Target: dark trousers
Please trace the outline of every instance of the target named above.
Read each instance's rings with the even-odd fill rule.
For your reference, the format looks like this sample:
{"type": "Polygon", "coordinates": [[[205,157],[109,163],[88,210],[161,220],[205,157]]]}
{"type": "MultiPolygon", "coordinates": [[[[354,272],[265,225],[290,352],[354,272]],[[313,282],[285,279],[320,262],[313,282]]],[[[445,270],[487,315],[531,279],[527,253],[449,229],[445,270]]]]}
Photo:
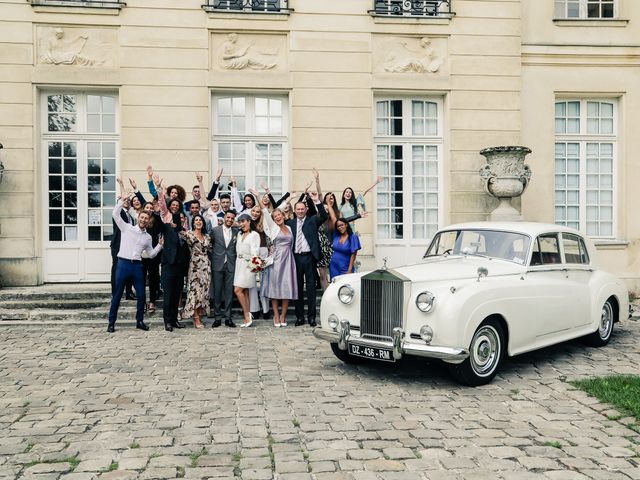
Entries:
{"type": "Polygon", "coordinates": [[[133,261],[122,259],[118,259],[115,276],[115,289],[113,294],[108,318],[110,325],[114,325],[116,321],[121,298],[127,282],[133,282],[137,296],[136,322],[143,322],[143,318],[145,303],[145,291],[143,267],[141,261],[133,261]]]}
{"type": "MultiPolygon", "coordinates": [[[[112,263],[110,281],[111,285],[112,295],[115,293],[116,281],[116,272],[118,261],[117,253],[112,252],[112,263]]],[[[125,285],[126,290],[126,294],[129,295],[133,293],[132,290],[133,282],[127,281],[125,285]]]]}
{"type": "Polygon", "coordinates": [[[317,262],[311,253],[306,254],[294,254],[296,267],[298,296],[295,306],[296,320],[304,320],[304,300],[305,286],[306,284],[307,304],[307,318],[309,322],[316,320],[316,276],[317,262]]]}
{"type": "Polygon", "coordinates": [[[153,258],[147,258],[142,260],[145,276],[148,280],[149,292],[149,298],[151,303],[155,303],[158,298],[158,293],[160,289],[160,254],[153,258]]]}
{"type": "Polygon", "coordinates": [[[163,291],[163,317],[165,325],[174,325],[177,320],[179,300],[182,290],[183,270],[182,265],[174,264],[163,264],[162,267],[161,279],[163,291]]]}
{"type": "Polygon", "coordinates": [[[215,320],[221,320],[221,317],[226,322],[231,321],[231,307],[233,299],[233,288],[234,272],[226,270],[220,271],[214,271],[212,276],[214,293],[213,306],[213,311],[215,320]],[[223,303],[225,307],[221,307],[223,303]]]}

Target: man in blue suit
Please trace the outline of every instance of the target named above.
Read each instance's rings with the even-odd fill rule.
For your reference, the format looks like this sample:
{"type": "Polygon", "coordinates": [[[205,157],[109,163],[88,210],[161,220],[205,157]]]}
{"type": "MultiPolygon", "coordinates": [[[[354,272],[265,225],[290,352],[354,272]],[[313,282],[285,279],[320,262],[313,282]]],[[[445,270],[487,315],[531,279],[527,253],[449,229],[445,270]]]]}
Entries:
{"type": "Polygon", "coordinates": [[[295,218],[287,221],[286,224],[291,228],[294,239],[294,255],[297,273],[298,298],[295,306],[296,320],[295,325],[299,326],[305,324],[304,309],[304,287],[306,283],[307,305],[307,318],[310,326],[316,327],[316,286],[317,264],[321,257],[321,251],[318,234],[318,229],[327,220],[328,215],[319,199],[317,192],[313,192],[309,195],[317,210],[318,215],[307,216],[308,208],[305,202],[300,201],[295,204],[295,218]]]}

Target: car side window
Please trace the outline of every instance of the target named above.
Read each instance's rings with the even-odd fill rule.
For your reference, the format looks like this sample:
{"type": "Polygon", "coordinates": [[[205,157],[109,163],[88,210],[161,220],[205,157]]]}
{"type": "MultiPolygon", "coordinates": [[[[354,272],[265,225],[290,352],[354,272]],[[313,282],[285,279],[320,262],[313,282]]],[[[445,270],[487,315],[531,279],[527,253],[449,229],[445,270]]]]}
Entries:
{"type": "Polygon", "coordinates": [[[575,235],[562,233],[562,238],[565,260],[566,263],[579,264],[589,264],[589,257],[583,239],[575,235]]]}
{"type": "Polygon", "coordinates": [[[536,265],[557,264],[561,263],[561,259],[559,247],[558,236],[555,234],[545,234],[537,237],[534,243],[530,265],[536,265]]]}

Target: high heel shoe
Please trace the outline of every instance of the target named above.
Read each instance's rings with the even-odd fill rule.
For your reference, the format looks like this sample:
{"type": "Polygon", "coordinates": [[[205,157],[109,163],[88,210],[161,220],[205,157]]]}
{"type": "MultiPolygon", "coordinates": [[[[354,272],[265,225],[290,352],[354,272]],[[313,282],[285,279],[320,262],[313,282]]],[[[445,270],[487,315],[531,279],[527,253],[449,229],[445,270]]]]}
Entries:
{"type": "Polygon", "coordinates": [[[201,321],[200,315],[194,315],[193,319],[194,321],[194,325],[196,329],[202,329],[203,327],[203,325],[201,321]]]}
{"type": "Polygon", "coordinates": [[[249,322],[245,323],[242,324],[241,327],[247,328],[251,326],[253,322],[253,317],[250,311],[249,314],[249,322]]]}

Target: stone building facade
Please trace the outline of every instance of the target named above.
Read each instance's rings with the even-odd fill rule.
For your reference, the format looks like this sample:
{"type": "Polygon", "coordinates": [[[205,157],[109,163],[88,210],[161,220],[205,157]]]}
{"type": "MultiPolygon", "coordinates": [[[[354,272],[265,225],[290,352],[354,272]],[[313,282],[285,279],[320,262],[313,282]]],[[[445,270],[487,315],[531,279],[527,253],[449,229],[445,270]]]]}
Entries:
{"type": "Polygon", "coordinates": [[[386,255],[390,266],[418,259],[435,229],[452,223],[485,219],[497,202],[484,192],[478,170],[486,163],[479,150],[495,145],[526,145],[534,151],[527,159],[534,175],[520,207],[526,220],[575,224],[596,241],[601,264],[625,278],[633,289],[639,282],[640,218],[634,213],[640,171],[632,166],[640,138],[632,131],[639,101],[640,3],[630,0],[424,0],[111,0],[0,0],[0,144],[0,158],[6,168],[0,190],[0,274],[4,285],[107,280],[109,271],[110,210],[115,198],[115,174],[145,184],[147,163],[170,182],[191,188],[199,171],[208,183],[219,166],[246,188],[266,181],[275,192],[304,189],[314,166],[320,171],[323,190],[341,194],[346,185],[363,192],[380,175],[384,180],[366,197],[370,217],[359,222],[364,266],[376,266],[386,255]]]}

